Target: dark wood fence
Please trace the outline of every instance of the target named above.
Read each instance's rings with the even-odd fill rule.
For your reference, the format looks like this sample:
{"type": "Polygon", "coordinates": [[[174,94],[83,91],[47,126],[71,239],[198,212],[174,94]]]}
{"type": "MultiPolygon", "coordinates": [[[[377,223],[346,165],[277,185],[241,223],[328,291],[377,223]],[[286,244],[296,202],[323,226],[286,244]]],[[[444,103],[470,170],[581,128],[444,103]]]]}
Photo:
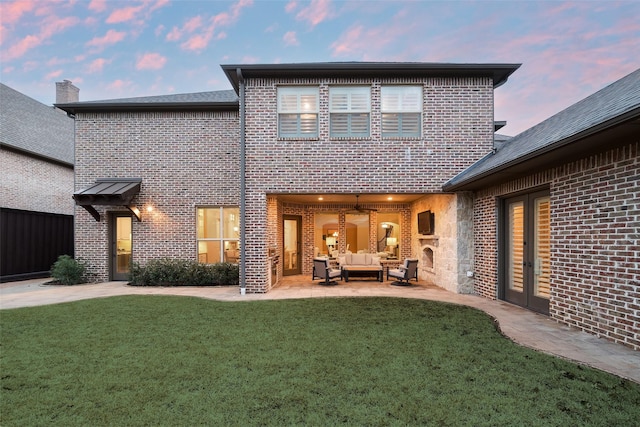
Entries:
{"type": "Polygon", "coordinates": [[[73,216],[11,209],[5,208],[0,208],[0,282],[29,279],[48,276],[52,265],[60,255],[74,255],[73,234],[73,216]]]}

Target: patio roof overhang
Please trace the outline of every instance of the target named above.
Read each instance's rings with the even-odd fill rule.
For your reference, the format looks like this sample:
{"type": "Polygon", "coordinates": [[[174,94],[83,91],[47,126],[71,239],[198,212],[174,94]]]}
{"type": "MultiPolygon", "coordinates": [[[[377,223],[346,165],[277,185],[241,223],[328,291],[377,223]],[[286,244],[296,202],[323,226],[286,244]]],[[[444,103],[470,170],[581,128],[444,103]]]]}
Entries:
{"type": "Polygon", "coordinates": [[[96,180],[95,184],[86,189],[73,194],[73,198],[77,205],[81,206],[85,209],[99,222],[100,220],[100,213],[93,207],[96,205],[102,205],[123,206],[132,212],[138,221],[142,221],[140,211],[132,202],[133,198],[140,192],[142,178],[102,178],[96,180]]]}

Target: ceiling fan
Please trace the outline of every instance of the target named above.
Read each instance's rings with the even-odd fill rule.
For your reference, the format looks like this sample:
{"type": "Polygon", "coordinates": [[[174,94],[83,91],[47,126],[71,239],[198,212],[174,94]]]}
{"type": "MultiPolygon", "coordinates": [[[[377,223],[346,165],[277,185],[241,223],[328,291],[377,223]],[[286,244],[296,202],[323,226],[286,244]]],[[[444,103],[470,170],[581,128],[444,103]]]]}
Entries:
{"type": "Polygon", "coordinates": [[[348,211],[348,213],[354,213],[373,212],[377,212],[377,209],[369,208],[364,208],[359,205],[359,196],[360,195],[356,194],[356,201],[355,205],[352,210],[348,211]]]}

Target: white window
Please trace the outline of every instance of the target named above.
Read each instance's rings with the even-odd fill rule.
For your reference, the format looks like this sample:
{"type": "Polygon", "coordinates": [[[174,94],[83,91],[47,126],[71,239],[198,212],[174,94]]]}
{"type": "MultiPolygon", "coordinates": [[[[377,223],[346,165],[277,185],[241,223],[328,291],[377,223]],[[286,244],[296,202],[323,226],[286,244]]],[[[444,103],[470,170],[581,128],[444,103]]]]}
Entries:
{"type": "Polygon", "coordinates": [[[280,87],[278,90],[278,108],[279,138],[318,138],[318,132],[319,91],[318,87],[280,87]]]}
{"type": "Polygon", "coordinates": [[[381,91],[382,105],[381,103],[382,123],[382,137],[421,137],[422,110],[422,103],[423,95],[421,86],[382,86],[381,91]]]}
{"type": "Polygon", "coordinates": [[[330,117],[330,133],[331,137],[368,137],[370,132],[370,87],[330,87],[329,91],[330,117]]]}
{"type": "Polygon", "coordinates": [[[239,207],[206,207],[208,208],[197,208],[197,238],[198,260],[200,262],[209,264],[221,262],[226,262],[237,263],[239,259],[239,207]]]}

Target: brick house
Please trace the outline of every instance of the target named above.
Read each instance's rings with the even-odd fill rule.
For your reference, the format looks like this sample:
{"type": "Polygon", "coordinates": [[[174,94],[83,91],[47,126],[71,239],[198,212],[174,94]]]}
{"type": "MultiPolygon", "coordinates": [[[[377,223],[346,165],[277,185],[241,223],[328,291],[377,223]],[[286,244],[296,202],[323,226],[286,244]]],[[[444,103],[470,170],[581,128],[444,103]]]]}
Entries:
{"type": "MultiPolygon", "coordinates": [[[[242,292],[267,292],[285,275],[311,275],[314,255],[351,252],[380,252],[387,267],[410,257],[419,258],[419,279],[453,291],[509,300],[588,330],[585,326],[568,318],[554,285],[542,306],[524,303],[503,290],[505,246],[501,243],[503,214],[498,208],[527,188],[549,192],[549,182],[537,177],[541,164],[546,165],[549,159],[532,160],[547,149],[521,154],[530,164],[503,170],[492,161],[534,146],[521,135],[509,140],[494,137],[500,125],[493,117],[493,91],[520,66],[516,64],[348,63],[314,63],[310,64],[222,65],[234,90],[224,91],[60,104],[76,120],[76,203],[84,208],[76,212],[76,248],[100,280],[126,279],[128,263],[163,257],[196,259],[202,262],[240,262],[242,292]],[[418,219],[426,216],[434,227],[426,232],[418,219]],[[496,168],[493,182],[484,178],[496,168]],[[511,178],[515,172],[523,173],[523,178],[511,178]]],[[[554,216],[557,195],[542,193],[542,203],[533,193],[525,202],[554,216]]],[[[637,170],[637,149],[625,153],[637,170]]],[[[546,259],[564,249],[553,242],[546,259]]],[[[553,272],[549,279],[567,280],[562,271],[553,272]]],[[[551,147],[558,141],[541,140],[540,144],[551,147]]],[[[631,287],[639,274],[629,271],[631,287]]],[[[617,340],[636,347],[633,340],[617,340]]]]}
{"type": "MultiPolygon", "coordinates": [[[[6,281],[48,276],[51,267],[59,255],[73,255],[73,222],[74,204],[69,194],[74,190],[74,121],[59,109],[45,105],[5,85],[0,83],[0,162],[2,169],[0,180],[0,281],[6,281]]],[[[56,102],[77,102],[79,90],[69,81],[56,83],[56,102]]]]}

